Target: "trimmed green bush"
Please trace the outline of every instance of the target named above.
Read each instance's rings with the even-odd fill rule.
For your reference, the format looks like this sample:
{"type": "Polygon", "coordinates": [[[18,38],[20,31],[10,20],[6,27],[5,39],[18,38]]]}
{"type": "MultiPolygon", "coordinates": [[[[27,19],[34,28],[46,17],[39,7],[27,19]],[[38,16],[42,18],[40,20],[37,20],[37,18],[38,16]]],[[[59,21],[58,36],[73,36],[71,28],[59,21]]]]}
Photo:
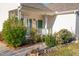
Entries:
{"type": "Polygon", "coordinates": [[[70,40],[72,40],[69,38],[72,38],[72,33],[66,29],[63,29],[59,31],[60,32],[55,33],[55,37],[58,42],[58,44],[65,43],[66,43],[70,40]]]}
{"type": "Polygon", "coordinates": [[[45,44],[49,47],[53,47],[57,45],[57,42],[54,36],[52,35],[47,35],[43,38],[45,39],[45,44]]]}
{"type": "Polygon", "coordinates": [[[69,38],[72,38],[72,33],[66,29],[61,29],[63,30],[59,31],[61,38],[63,41],[63,43],[67,42],[71,39],[69,38]]]}
{"type": "Polygon", "coordinates": [[[6,43],[8,43],[8,45],[15,47],[21,46],[22,45],[26,43],[25,37],[26,33],[26,28],[22,23],[22,21],[17,19],[16,17],[11,17],[13,18],[10,18],[6,21],[4,22],[3,27],[3,37],[6,43]]]}

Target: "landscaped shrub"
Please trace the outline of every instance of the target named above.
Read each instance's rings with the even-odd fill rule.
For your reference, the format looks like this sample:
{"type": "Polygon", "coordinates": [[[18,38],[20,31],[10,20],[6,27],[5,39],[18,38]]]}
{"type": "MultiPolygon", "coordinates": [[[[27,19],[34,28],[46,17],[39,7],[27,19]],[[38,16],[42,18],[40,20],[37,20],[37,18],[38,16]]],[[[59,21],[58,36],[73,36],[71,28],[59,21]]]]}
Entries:
{"type": "Polygon", "coordinates": [[[15,47],[21,46],[22,45],[26,43],[25,37],[26,33],[26,28],[22,23],[22,21],[17,19],[16,17],[11,17],[13,18],[10,18],[6,21],[4,22],[3,27],[3,37],[6,43],[8,43],[8,45],[15,47]]]}
{"type": "Polygon", "coordinates": [[[45,44],[49,47],[53,47],[57,45],[57,42],[54,36],[52,35],[47,35],[43,38],[45,38],[45,44]]]}
{"type": "Polygon", "coordinates": [[[41,42],[42,40],[42,39],[41,35],[38,34],[36,29],[34,28],[32,28],[31,33],[30,31],[31,37],[34,43],[41,42]]]}
{"type": "Polygon", "coordinates": [[[69,41],[72,37],[72,33],[66,29],[61,29],[63,30],[59,31],[61,38],[63,41],[63,43],[65,43],[69,41]]]}
{"type": "Polygon", "coordinates": [[[63,29],[59,31],[60,32],[55,33],[55,37],[58,42],[58,44],[64,43],[68,43],[71,39],[72,37],[72,33],[66,29],[63,29]]]}

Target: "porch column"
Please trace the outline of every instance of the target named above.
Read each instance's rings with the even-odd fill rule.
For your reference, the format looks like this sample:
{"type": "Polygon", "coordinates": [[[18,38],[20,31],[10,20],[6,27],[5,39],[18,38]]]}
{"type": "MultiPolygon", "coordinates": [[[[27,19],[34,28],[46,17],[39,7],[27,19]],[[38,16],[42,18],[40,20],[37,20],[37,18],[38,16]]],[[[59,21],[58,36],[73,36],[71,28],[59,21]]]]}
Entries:
{"type": "Polygon", "coordinates": [[[45,29],[47,29],[47,19],[48,19],[46,15],[45,17],[45,29]]]}
{"type": "Polygon", "coordinates": [[[48,34],[47,25],[48,18],[49,17],[45,16],[45,34],[48,34]]]}
{"type": "Polygon", "coordinates": [[[24,16],[24,18],[23,22],[26,27],[27,27],[27,16],[24,16]]]}
{"type": "Polygon", "coordinates": [[[17,14],[18,12],[18,19],[21,19],[21,8],[23,7],[19,6],[18,9],[17,14]]]}

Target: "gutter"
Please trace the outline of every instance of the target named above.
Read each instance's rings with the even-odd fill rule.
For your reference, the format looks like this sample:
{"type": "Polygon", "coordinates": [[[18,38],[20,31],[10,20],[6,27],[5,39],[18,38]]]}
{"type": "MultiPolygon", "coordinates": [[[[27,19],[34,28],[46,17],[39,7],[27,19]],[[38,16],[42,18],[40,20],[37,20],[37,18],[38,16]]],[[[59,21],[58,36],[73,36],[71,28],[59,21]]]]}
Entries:
{"type": "Polygon", "coordinates": [[[54,12],[58,15],[67,14],[77,13],[75,12],[79,11],[78,9],[74,10],[66,11],[58,12],[59,11],[54,12]]]}
{"type": "Polygon", "coordinates": [[[69,14],[73,14],[74,12],[74,14],[78,12],[79,10],[77,9],[75,10],[65,11],[59,12],[57,11],[49,13],[45,13],[45,15],[50,15],[48,16],[57,15],[69,14]]]}

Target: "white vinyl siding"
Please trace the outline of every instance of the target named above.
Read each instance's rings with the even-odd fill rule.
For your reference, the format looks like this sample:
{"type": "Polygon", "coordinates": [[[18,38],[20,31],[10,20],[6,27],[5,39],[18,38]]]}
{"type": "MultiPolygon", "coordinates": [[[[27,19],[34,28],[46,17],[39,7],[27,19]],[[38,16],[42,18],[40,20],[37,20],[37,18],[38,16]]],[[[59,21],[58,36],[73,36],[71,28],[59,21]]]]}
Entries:
{"type": "Polygon", "coordinates": [[[72,32],[75,33],[76,20],[76,14],[64,14],[62,15],[58,15],[55,20],[55,22],[53,26],[53,30],[52,28],[53,32],[53,33],[57,32],[62,29],[67,29],[72,32]]]}

